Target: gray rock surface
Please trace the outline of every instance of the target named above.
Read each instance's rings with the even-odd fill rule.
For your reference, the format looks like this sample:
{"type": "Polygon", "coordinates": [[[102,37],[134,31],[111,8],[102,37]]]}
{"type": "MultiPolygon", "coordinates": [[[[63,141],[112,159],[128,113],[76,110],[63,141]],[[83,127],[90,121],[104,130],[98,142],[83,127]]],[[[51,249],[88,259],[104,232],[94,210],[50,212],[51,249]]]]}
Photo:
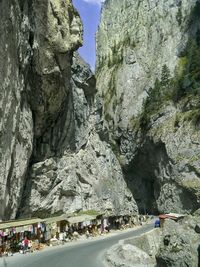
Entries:
{"type": "Polygon", "coordinates": [[[166,220],[164,226],[164,230],[162,234],[162,240],[160,248],[156,256],[157,264],[158,267],[166,267],[170,266],[179,267],[184,267],[188,266],[195,267],[199,266],[200,262],[200,250],[199,241],[200,235],[196,229],[197,225],[199,224],[200,218],[199,216],[190,216],[185,217],[181,222],[175,222],[171,220],[166,220]]]}
{"type": "Polygon", "coordinates": [[[127,267],[155,267],[156,263],[155,255],[157,254],[159,248],[161,237],[161,231],[157,228],[136,238],[132,238],[121,241],[116,245],[115,245],[106,252],[105,258],[105,262],[104,262],[107,267],[122,267],[120,266],[127,267]]]}
{"type": "Polygon", "coordinates": [[[156,88],[156,79],[160,79],[161,85],[166,76],[175,78],[182,73],[186,59],[183,55],[186,48],[192,39],[197,38],[200,27],[199,14],[199,1],[189,1],[185,0],[155,1],[107,0],[103,6],[101,21],[97,37],[97,89],[103,103],[103,129],[117,156],[123,169],[125,179],[134,196],[141,212],[191,212],[199,208],[200,204],[199,146],[200,142],[198,118],[196,125],[192,121],[195,115],[199,113],[199,96],[188,96],[175,103],[173,95],[178,85],[171,85],[165,97],[158,99],[164,89],[160,88],[154,95],[154,99],[150,98],[152,88],[156,88]],[[145,104],[148,99],[151,109],[145,111],[145,104]]]}
{"type": "Polygon", "coordinates": [[[9,1],[3,0],[0,3],[1,26],[0,24],[0,78],[1,82],[0,87],[0,199],[1,203],[0,212],[0,219],[5,218],[14,217],[19,205],[25,181],[25,176],[32,151],[33,135],[33,125],[32,114],[26,91],[28,81],[27,74],[29,66],[29,62],[31,55],[31,49],[29,41],[30,24],[28,19],[29,11],[28,4],[24,3],[24,12],[21,11],[22,6],[20,1],[9,1]]]}
{"type": "Polygon", "coordinates": [[[108,123],[116,129],[118,127],[127,129],[132,118],[141,112],[143,100],[147,95],[149,88],[153,86],[156,79],[161,76],[162,65],[166,64],[172,74],[178,61],[178,56],[188,39],[188,35],[185,31],[188,26],[188,19],[193,6],[195,5],[196,0],[188,1],[171,0],[167,1],[161,0],[153,0],[135,1],[127,0],[123,1],[117,0],[107,0],[104,5],[100,26],[97,36],[97,82],[98,90],[101,94],[104,100],[104,112],[109,118],[108,123]],[[178,12],[181,12],[183,19],[180,26],[177,17],[178,12]]]}
{"type": "MultiPolygon", "coordinates": [[[[67,112],[62,114],[62,116],[57,118],[57,121],[52,130],[56,132],[62,129],[62,137],[67,139],[69,130],[73,129],[73,134],[68,144],[74,144],[69,151],[67,143],[61,143],[58,135],[52,136],[58,143],[56,148],[56,152],[42,161],[35,162],[30,166],[25,191],[24,191],[22,211],[23,216],[31,214],[37,216],[45,217],[51,214],[56,214],[64,212],[70,213],[82,210],[95,210],[101,212],[111,212],[116,214],[137,213],[137,207],[133,198],[124,181],[120,165],[115,155],[110,147],[106,142],[102,142],[95,130],[95,124],[96,112],[94,103],[95,91],[95,78],[88,65],[76,54],[73,59],[72,72],[71,105],[72,119],[69,126],[69,117],[67,112]]],[[[51,151],[51,147],[47,141],[46,146],[46,151],[51,151]]]]}
{"type": "Polygon", "coordinates": [[[75,145],[74,137],[75,123],[73,105],[73,99],[71,81],[72,77],[72,73],[71,69],[73,53],[82,43],[82,25],[78,14],[73,7],[71,1],[63,1],[59,0],[53,1],[33,1],[32,11],[33,15],[32,20],[32,49],[33,55],[31,61],[31,67],[29,71],[30,83],[29,91],[30,95],[31,108],[33,112],[34,124],[34,149],[33,160],[38,161],[63,152],[66,149],[74,149],[75,145]]]}
{"type": "Polygon", "coordinates": [[[78,15],[73,8],[69,0],[65,2],[57,0],[55,1],[25,1],[16,0],[12,1],[0,1],[2,23],[0,29],[1,34],[0,53],[1,69],[0,73],[1,77],[1,86],[0,90],[1,98],[1,119],[0,123],[1,141],[1,164],[0,168],[1,178],[1,191],[0,195],[2,203],[0,214],[0,219],[6,219],[15,217],[20,204],[23,191],[30,158],[42,157],[51,152],[45,150],[43,140],[50,143],[51,151],[55,150],[55,146],[58,142],[49,138],[48,132],[57,119],[58,115],[62,110],[65,102],[69,101],[67,95],[70,90],[71,70],[70,62],[72,58],[72,52],[82,43],[81,34],[81,23],[78,15]]]}
{"type": "Polygon", "coordinates": [[[2,204],[0,210],[0,219],[9,219],[18,216],[49,216],[50,214],[90,209],[95,209],[100,211],[136,213],[137,208],[132,196],[125,183],[120,166],[109,145],[101,141],[95,130],[95,123],[99,115],[95,107],[96,80],[93,74],[76,52],[82,43],[82,25],[78,14],[70,0],[43,0],[23,1],[19,0],[7,1],[2,0],[0,4],[2,22],[0,28],[0,75],[1,81],[0,96],[0,199],[2,204]]]}
{"type": "Polygon", "coordinates": [[[119,163],[112,151],[105,142],[101,141],[96,133],[91,132],[86,144],[84,148],[73,154],[66,153],[60,158],[50,158],[44,161],[32,165],[30,172],[30,178],[29,180],[31,184],[27,184],[27,188],[31,189],[30,193],[27,191],[24,214],[38,214],[44,217],[46,213],[71,212],[76,212],[82,210],[95,210],[100,212],[105,211],[112,212],[116,214],[122,214],[137,213],[137,208],[132,196],[124,182],[119,163]]]}

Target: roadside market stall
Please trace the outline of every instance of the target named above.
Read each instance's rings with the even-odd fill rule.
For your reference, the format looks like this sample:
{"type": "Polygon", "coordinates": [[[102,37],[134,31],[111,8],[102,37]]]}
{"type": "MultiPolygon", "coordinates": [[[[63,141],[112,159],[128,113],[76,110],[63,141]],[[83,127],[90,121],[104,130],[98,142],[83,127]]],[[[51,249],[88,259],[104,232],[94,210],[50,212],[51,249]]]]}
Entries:
{"type": "Polygon", "coordinates": [[[79,236],[77,235],[81,235],[85,234],[89,236],[90,235],[94,236],[98,234],[97,229],[98,222],[97,217],[99,215],[90,215],[85,214],[81,215],[68,218],[68,224],[69,222],[68,230],[68,234],[69,238],[73,239],[73,238],[75,239],[79,236]]]}
{"type": "Polygon", "coordinates": [[[34,219],[19,220],[15,221],[1,222],[0,225],[0,255],[5,254],[12,253],[20,250],[20,244],[25,237],[29,238],[28,239],[33,241],[38,239],[41,232],[45,230],[45,226],[42,219],[36,218],[32,218],[34,219]]]}
{"type": "Polygon", "coordinates": [[[66,231],[68,228],[68,215],[66,214],[62,214],[64,215],[54,217],[46,218],[45,221],[46,229],[44,238],[48,245],[57,245],[61,243],[58,241],[62,241],[61,242],[65,240],[65,235],[66,231]]]}

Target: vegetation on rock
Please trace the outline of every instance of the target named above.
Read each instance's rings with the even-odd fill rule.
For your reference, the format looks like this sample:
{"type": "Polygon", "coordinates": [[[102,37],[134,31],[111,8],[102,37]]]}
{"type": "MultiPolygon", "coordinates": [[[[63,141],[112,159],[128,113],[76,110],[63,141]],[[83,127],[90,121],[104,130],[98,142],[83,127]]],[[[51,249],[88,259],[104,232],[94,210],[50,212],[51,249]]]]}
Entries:
{"type": "Polygon", "coordinates": [[[149,89],[148,94],[148,96],[143,103],[143,109],[139,119],[140,121],[140,126],[144,129],[147,127],[153,114],[157,113],[164,103],[170,100],[171,100],[173,79],[171,78],[169,68],[165,65],[163,65],[161,75],[161,80],[157,79],[156,79],[154,87],[149,89]]]}
{"type": "Polygon", "coordinates": [[[149,89],[147,98],[143,104],[143,109],[142,113],[140,117],[140,124],[143,129],[147,127],[153,114],[159,111],[159,110],[167,101],[171,101],[175,104],[182,102],[182,110],[185,120],[189,120],[197,124],[200,119],[200,102],[197,100],[195,105],[191,103],[194,96],[198,100],[200,97],[200,31],[197,31],[196,36],[189,41],[179,60],[179,61],[175,70],[175,74],[173,78],[170,75],[169,69],[165,64],[162,68],[161,76],[161,80],[156,79],[154,87],[149,89]]]}

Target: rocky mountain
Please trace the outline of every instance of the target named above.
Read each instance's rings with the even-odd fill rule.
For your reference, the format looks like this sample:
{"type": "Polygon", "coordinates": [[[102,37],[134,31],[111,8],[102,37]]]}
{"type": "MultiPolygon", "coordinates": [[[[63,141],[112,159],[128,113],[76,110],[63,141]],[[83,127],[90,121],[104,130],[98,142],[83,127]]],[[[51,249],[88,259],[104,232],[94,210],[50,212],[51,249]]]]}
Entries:
{"type": "Polygon", "coordinates": [[[99,211],[107,211],[115,213],[132,213],[137,212],[137,207],[132,195],[123,178],[120,165],[109,144],[101,140],[95,128],[96,123],[99,119],[101,108],[96,103],[95,95],[96,91],[96,80],[88,65],[87,66],[75,51],[82,45],[82,24],[79,17],[70,0],[50,0],[46,1],[36,0],[23,1],[19,0],[8,1],[2,0],[0,4],[1,23],[0,30],[0,76],[1,80],[0,95],[0,197],[1,201],[0,218],[4,220],[21,216],[47,216],[58,213],[92,209],[99,211]]]}
{"type": "Polygon", "coordinates": [[[97,90],[103,102],[103,113],[102,138],[110,143],[122,167],[125,180],[134,197],[141,212],[180,212],[189,213],[194,211],[200,207],[200,159],[199,155],[200,139],[199,131],[200,121],[200,78],[199,74],[200,68],[200,0],[171,0],[167,1],[161,0],[139,0],[135,1],[127,0],[106,0],[103,8],[100,25],[97,37],[97,90]]]}

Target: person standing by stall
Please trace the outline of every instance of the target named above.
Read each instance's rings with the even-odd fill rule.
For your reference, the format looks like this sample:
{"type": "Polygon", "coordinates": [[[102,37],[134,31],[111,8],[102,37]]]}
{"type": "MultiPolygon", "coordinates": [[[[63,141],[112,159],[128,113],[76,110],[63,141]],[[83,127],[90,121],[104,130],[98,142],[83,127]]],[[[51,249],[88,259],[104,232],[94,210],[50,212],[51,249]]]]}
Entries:
{"type": "Polygon", "coordinates": [[[23,248],[23,254],[24,254],[28,251],[29,245],[29,241],[27,237],[26,236],[22,242],[23,248]]]}

